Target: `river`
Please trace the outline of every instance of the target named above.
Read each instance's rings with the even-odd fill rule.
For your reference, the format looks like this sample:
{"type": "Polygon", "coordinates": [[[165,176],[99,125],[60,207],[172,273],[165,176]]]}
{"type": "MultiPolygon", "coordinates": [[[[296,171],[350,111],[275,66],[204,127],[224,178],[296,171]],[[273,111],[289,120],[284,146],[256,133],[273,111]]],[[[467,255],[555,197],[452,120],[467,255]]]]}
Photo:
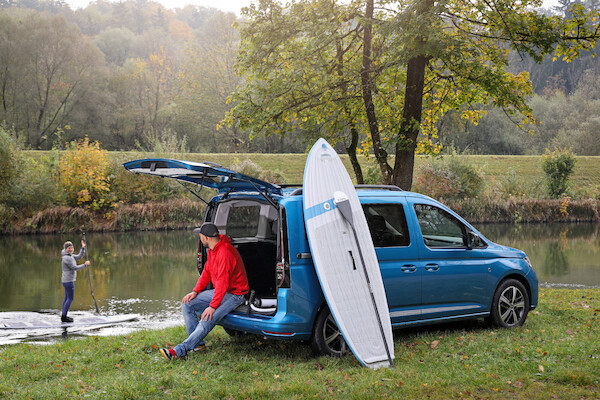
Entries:
{"type": "MultiPolygon", "coordinates": [[[[182,324],[179,307],[181,297],[192,288],[197,278],[196,262],[197,236],[189,232],[166,232],[92,233],[87,235],[91,268],[92,287],[102,315],[133,313],[141,315],[139,320],[114,327],[105,327],[101,329],[72,331],[69,335],[110,334],[122,334],[135,330],[148,328],[155,329],[182,324]]],[[[529,255],[542,286],[573,288],[584,287],[600,287],[600,226],[595,224],[480,224],[476,227],[489,239],[497,243],[521,249],[529,255]]],[[[0,237],[0,320],[3,313],[18,311],[32,311],[40,313],[44,318],[59,317],[63,294],[61,282],[60,252],[66,239],[73,241],[78,252],[81,238],[74,234],[0,237]]],[[[74,300],[71,310],[74,318],[93,314],[95,310],[86,268],[78,273],[74,300]]],[[[0,344],[13,343],[21,341],[52,341],[57,332],[0,331],[0,344]]]]}

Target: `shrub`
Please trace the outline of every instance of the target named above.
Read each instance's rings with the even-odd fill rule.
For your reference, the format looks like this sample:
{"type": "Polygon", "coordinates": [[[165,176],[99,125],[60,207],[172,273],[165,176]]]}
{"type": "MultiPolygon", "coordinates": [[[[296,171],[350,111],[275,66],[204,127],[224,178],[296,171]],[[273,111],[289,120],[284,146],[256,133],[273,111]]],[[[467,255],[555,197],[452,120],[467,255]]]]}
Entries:
{"type": "Polygon", "coordinates": [[[100,148],[99,142],[90,143],[88,137],[76,142],[72,142],[59,160],[59,181],[66,198],[67,205],[74,207],[82,207],[97,211],[105,211],[113,206],[108,179],[109,163],[106,152],[100,148]]]}
{"type": "Polygon", "coordinates": [[[551,152],[548,148],[542,158],[542,168],[546,175],[549,195],[553,198],[559,198],[569,190],[569,181],[574,169],[576,161],[574,154],[570,150],[562,148],[558,148],[551,152]]]}
{"type": "Polygon", "coordinates": [[[525,189],[523,180],[519,176],[519,175],[513,167],[510,167],[505,175],[500,178],[499,184],[502,194],[510,196],[521,197],[525,196],[526,191],[525,189]]]}
{"type": "Polygon", "coordinates": [[[235,162],[230,168],[231,170],[253,177],[257,178],[270,183],[279,184],[285,184],[286,181],[281,171],[277,170],[272,171],[270,170],[264,170],[257,164],[248,159],[243,161],[235,160],[235,162]]]}
{"type": "Polygon", "coordinates": [[[479,196],[483,190],[484,186],[483,178],[480,172],[471,164],[466,159],[462,159],[453,154],[443,159],[438,159],[430,158],[418,168],[413,185],[413,190],[417,192],[425,194],[437,199],[452,199],[473,198],[479,196]]]}
{"type": "Polygon", "coordinates": [[[5,130],[0,125],[0,204],[9,201],[11,194],[13,181],[17,175],[18,155],[18,148],[16,142],[10,133],[5,130]]]}
{"type": "Polygon", "coordinates": [[[55,164],[52,155],[49,157],[43,157],[38,161],[30,157],[21,157],[20,168],[20,172],[16,179],[14,179],[12,196],[9,204],[19,210],[21,214],[28,214],[56,205],[59,201],[59,192],[57,184],[54,178],[55,164]]]}
{"type": "Polygon", "coordinates": [[[138,174],[134,174],[125,170],[120,164],[114,163],[110,166],[111,190],[116,201],[127,204],[145,203],[155,201],[163,201],[168,200],[176,196],[179,193],[169,185],[169,179],[160,179],[157,177],[138,174]]]}

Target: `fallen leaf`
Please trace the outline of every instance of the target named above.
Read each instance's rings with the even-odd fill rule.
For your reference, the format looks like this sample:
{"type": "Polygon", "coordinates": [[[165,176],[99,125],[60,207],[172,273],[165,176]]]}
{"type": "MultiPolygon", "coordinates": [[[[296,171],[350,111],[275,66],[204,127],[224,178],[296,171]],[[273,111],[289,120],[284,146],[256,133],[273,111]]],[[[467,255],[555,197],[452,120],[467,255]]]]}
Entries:
{"type": "Polygon", "coordinates": [[[545,370],[543,365],[539,365],[538,368],[538,369],[540,372],[544,372],[544,370],[545,370]]]}
{"type": "Polygon", "coordinates": [[[436,349],[438,346],[440,342],[439,340],[434,340],[436,341],[431,342],[430,346],[432,350],[433,349],[436,349]]]}
{"type": "Polygon", "coordinates": [[[319,370],[323,370],[324,368],[319,362],[315,362],[314,365],[315,369],[319,370]]]}

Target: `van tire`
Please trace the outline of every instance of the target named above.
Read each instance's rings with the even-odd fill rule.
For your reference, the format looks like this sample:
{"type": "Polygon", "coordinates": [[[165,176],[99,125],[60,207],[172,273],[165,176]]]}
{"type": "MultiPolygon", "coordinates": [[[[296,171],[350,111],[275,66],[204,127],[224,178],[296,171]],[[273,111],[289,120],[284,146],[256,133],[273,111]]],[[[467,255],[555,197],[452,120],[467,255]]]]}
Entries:
{"type": "Polygon", "coordinates": [[[494,326],[504,328],[515,328],[523,325],[525,321],[530,308],[529,294],[524,285],[519,281],[515,279],[507,279],[499,285],[494,294],[489,320],[494,326]]]}
{"type": "Polygon", "coordinates": [[[240,338],[247,335],[244,332],[237,330],[223,327],[224,331],[230,336],[234,338],[240,338]]]}
{"type": "Polygon", "coordinates": [[[315,322],[313,335],[311,339],[311,347],[316,354],[334,357],[342,357],[348,354],[349,350],[347,345],[330,311],[328,307],[325,307],[320,310],[316,318],[315,322]]]}

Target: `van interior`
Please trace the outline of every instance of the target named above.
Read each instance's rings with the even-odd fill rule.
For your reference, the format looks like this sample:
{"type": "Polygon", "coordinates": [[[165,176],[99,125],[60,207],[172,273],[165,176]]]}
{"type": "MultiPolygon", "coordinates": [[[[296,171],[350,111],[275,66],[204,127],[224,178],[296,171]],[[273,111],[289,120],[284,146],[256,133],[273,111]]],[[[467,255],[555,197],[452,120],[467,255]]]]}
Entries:
{"type": "Polygon", "coordinates": [[[247,302],[239,307],[236,311],[269,315],[275,313],[276,309],[277,286],[276,281],[277,249],[279,225],[278,221],[279,211],[270,204],[259,200],[229,199],[219,203],[214,213],[213,223],[217,226],[220,232],[232,238],[233,244],[239,252],[244,262],[249,283],[250,291],[247,302]]]}

